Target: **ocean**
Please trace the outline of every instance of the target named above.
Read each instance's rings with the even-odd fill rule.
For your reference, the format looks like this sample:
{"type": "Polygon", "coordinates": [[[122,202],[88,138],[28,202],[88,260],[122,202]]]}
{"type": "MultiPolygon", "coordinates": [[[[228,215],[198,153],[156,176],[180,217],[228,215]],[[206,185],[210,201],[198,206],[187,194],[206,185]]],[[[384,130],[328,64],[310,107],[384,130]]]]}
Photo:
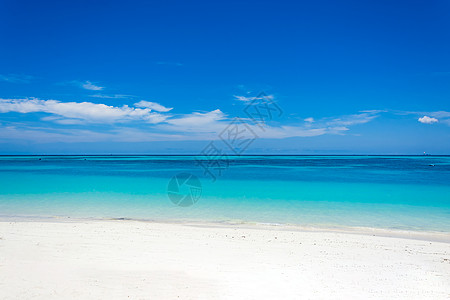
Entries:
{"type": "Polygon", "coordinates": [[[229,156],[220,160],[195,156],[0,156],[0,218],[120,218],[159,221],[189,221],[287,224],[321,227],[370,227],[392,229],[450,232],[450,156],[229,156]]]}

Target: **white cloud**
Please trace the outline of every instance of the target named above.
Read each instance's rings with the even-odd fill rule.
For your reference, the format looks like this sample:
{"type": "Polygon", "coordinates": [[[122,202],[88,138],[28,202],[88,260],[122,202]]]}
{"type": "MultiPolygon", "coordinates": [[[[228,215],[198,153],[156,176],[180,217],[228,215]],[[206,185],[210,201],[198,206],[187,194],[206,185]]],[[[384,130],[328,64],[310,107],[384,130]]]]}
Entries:
{"type": "Polygon", "coordinates": [[[425,124],[430,124],[438,122],[441,123],[445,124],[450,125],[450,112],[446,111],[397,111],[394,113],[401,115],[415,115],[419,117],[420,117],[418,121],[425,124]]]}
{"type": "Polygon", "coordinates": [[[314,122],[314,118],[310,117],[309,118],[305,118],[304,121],[309,123],[313,123],[314,122]]]}
{"type": "Polygon", "coordinates": [[[254,100],[255,98],[256,100],[256,97],[252,97],[240,96],[235,95],[234,98],[235,96],[235,100],[246,102],[249,102],[254,100]]]}
{"type": "Polygon", "coordinates": [[[96,85],[89,81],[85,81],[80,83],[81,87],[87,90],[92,90],[97,91],[102,90],[105,88],[97,85],[96,85]]]}
{"type": "Polygon", "coordinates": [[[195,112],[190,114],[184,115],[181,117],[168,120],[169,125],[170,124],[184,126],[203,126],[209,124],[213,122],[222,120],[225,118],[225,114],[219,109],[205,113],[195,112]]]}
{"type": "Polygon", "coordinates": [[[424,116],[420,118],[417,120],[421,123],[426,124],[432,124],[438,122],[438,119],[432,117],[424,116]]]}
{"type": "Polygon", "coordinates": [[[174,108],[169,108],[165,107],[159,103],[146,101],[142,100],[142,101],[135,103],[134,106],[144,108],[148,108],[155,111],[162,112],[167,112],[173,109],[174,108]]]}
{"type": "Polygon", "coordinates": [[[204,113],[196,112],[189,114],[180,115],[166,120],[166,124],[161,124],[158,128],[165,130],[181,132],[187,132],[197,134],[208,132],[209,133],[213,132],[217,134],[223,130],[227,124],[225,121],[227,117],[221,110],[217,109],[216,110],[204,113]]]}
{"type": "Polygon", "coordinates": [[[34,97],[29,99],[0,99],[0,113],[14,112],[23,113],[29,113],[42,112],[56,115],[60,117],[54,120],[60,123],[77,122],[73,120],[80,120],[93,123],[106,123],[123,122],[137,120],[142,120],[149,123],[158,123],[163,121],[168,117],[157,113],[151,112],[150,108],[133,108],[126,105],[119,107],[93,103],[89,102],[61,102],[57,100],[41,100],[34,97]]]}

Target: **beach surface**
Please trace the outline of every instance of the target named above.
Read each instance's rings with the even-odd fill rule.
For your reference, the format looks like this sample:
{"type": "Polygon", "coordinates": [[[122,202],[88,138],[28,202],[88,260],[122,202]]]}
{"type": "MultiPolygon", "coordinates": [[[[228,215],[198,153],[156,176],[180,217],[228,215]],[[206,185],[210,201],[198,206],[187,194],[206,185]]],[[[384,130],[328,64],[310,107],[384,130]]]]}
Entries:
{"type": "Polygon", "coordinates": [[[443,233],[409,232],[369,229],[310,229],[285,226],[238,224],[160,223],[125,220],[21,221],[0,221],[0,299],[7,299],[450,299],[450,236],[443,233]]]}

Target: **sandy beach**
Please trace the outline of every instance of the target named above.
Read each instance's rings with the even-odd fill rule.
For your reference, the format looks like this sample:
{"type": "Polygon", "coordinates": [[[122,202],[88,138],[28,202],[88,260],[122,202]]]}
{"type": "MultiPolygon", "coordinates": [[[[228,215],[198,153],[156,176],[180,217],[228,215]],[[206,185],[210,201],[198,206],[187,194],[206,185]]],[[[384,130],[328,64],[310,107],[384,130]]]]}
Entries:
{"type": "Polygon", "coordinates": [[[448,299],[450,295],[450,252],[449,235],[442,234],[397,232],[384,230],[309,230],[284,226],[242,225],[180,224],[109,220],[76,220],[71,222],[43,221],[6,221],[0,222],[0,299],[7,299],[372,299],[448,299]]]}

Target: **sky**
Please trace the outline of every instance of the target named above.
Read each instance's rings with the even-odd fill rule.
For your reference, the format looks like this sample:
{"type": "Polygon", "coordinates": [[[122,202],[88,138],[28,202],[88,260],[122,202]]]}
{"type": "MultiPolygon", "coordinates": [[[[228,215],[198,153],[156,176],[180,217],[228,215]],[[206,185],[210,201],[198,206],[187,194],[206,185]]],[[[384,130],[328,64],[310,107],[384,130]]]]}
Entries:
{"type": "Polygon", "coordinates": [[[0,154],[199,154],[214,148],[217,152],[235,154],[407,154],[450,154],[450,1],[148,1],[44,1],[0,0],[0,154]]]}

